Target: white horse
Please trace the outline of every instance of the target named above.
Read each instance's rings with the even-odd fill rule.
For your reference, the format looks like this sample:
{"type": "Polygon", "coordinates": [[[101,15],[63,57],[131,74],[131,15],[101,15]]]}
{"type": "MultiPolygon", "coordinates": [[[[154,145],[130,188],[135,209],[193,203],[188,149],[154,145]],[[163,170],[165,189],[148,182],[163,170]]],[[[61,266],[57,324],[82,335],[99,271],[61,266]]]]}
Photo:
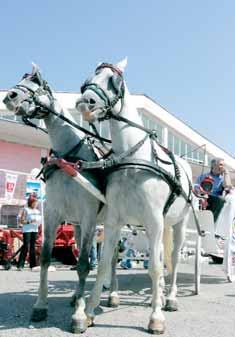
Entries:
{"type": "MultiPolygon", "coordinates": [[[[83,332],[86,328],[86,316],[84,312],[85,304],[84,297],[85,285],[89,270],[89,254],[96,226],[97,213],[100,205],[100,201],[82,187],[62,170],[56,169],[46,183],[46,201],[44,219],[44,240],[41,253],[40,285],[37,300],[33,308],[32,319],[36,321],[42,320],[46,318],[48,309],[47,299],[48,291],[48,270],[56,229],[64,220],[74,224],[76,241],[80,250],[79,259],[77,266],[79,281],[74,297],[75,302],[75,311],[72,317],[72,332],[83,332]]],[[[73,118],[66,110],[62,109],[58,102],[53,96],[51,91],[47,84],[42,78],[38,69],[34,65],[32,74],[26,74],[19,84],[9,91],[4,101],[8,109],[14,111],[16,115],[20,115],[24,118],[43,118],[48,132],[54,155],[61,157],[73,162],[79,159],[90,161],[96,161],[97,157],[92,148],[84,140],[84,133],[72,127],[69,124],[53,114],[52,112],[62,115],[74,122],[73,118]],[[38,103],[43,104],[43,108],[38,103]]],[[[91,181],[94,185],[100,185],[99,178],[91,173],[84,173],[85,177],[91,181]]]]}
{"type": "Polygon", "coordinates": [[[162,310],[160,279],[162,274],[161,245],[164,228],[173,225],[174,245],[172,255],[173,269],[171,286],[166,307],[170,310],[177,310],[176,295],[177,291],[176,280],[178,263],[181,249],[185,236],[186,225],[191,209],[187,195],[190,199],[192,175],[190,165],[181,158],[176,158],[176,166],[160,146],[146,135],[145,131],[133,126],[133,122],[143,127],[143,123],[125,83],[123,77],[123,71],[128,61],[124,60],[115,65],[104,63],[98,66],[93,77],[82,86],[82,95],[76,103],[77,110],[82,113],[84,118],[91,122],[101,118],[110,119],[110,126],[112,142],[112,146],[114,153],[113,159],[118,165],[109,178],[106,193],[107,204],[104,217],[105,229],[104,251],[99,265],[96,283],[86,307],[86,312],[91,325],[94,319],[94,309],[99,303],[106,268],[111,262],[111,258],[118,239],[122,225],[128,223],[139,225],[144,225],[149,240],[150,254],[149,273],[152,280],[152,309],[148,329],[152,333],[163,333],[165,329],[165,318],[162,310]],[[154,173],[154,167],[160,167],[168,171],[174,181],[177,175],[183,192],[170,204],[173,186],[165,181],[168,179],[161,174],[154,173]],[[165,221],[164,217],[164,210],[169,207],[165,221]],[[132,122],[129,123],[124,122],[125,118],[132,122]],[[127,166],[121,166],[125,162],[127,166]]]}

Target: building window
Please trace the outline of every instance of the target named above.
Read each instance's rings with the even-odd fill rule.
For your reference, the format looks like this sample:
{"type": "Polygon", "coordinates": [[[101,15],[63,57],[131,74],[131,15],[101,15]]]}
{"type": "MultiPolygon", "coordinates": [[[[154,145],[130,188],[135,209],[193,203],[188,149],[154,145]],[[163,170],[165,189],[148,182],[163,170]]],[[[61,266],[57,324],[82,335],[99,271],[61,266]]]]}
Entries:
{"type": "Polygon", "coordinates": [[[186,159],[192,160],[193,158],[193,152],[192,154],[193,149],[191,145],[192,144],[187,144],[186,149],[187,147],[186,157],[185,155],[186,159]]]}
{"type": "Polygon", "coordinates": [[[173,152],[174,152],[174,137],[172,133],[170,131],[168,134],[168,149],[173,152]]]}
{"type": "Polygon", "coordinates": [[[153,119],[147,116],[143,113],[140,112],[140,116],[141,116],[144,127],[148,129],[155,130],[156,130],[157,134],[157,137],[160,144],[163,144],[163,127],[153,119]]]}
{"type": "Polygon", "coordinates": [[[0,220],[1,225],[6,225],[9,227],[17,227],[17,215],[19,214],[19,210],[23,207],[20,206],[12,205],[4,205],[1,207],[0,220]]]}
{"type": "Polygon", "coordinates": [[[143,114],[142,113],[142,118],[143,124],[145,128],[149,128],[149,119],[143,114]]]}
{"type": "Polygon", "coordinates": [[[198,157],[199,163],[204,164],[205,160],[205,153],[201,151],[198,151],[199,155],[198,157]]]}
{"type": "Polygon", "coordinates": [[[182,139],[181,142],[181,147],[180,152],[181,156],[183,156],[184,157],[187,151],[187,149],[186,145],[187,145],[182,139]]]}
{"type": "Polygon", "coordinates": [[[180,149],[180,139],[178,137],[174,136],[174,154],[179,155],[181,154],[180,149]]]}

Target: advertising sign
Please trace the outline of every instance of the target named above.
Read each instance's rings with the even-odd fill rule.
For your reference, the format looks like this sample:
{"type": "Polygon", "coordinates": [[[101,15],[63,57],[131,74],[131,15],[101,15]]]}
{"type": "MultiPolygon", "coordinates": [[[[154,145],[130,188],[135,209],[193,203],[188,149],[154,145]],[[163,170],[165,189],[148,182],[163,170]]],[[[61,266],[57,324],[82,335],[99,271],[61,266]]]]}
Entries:
{"type": "Polygon", "coordinates": [[[29,196],[29,195],[33,193],[36,194],[38,199],[40,200],[44,198],[41,187],[41,182],[36,180],[27,180],[26,185],[26,200],[29,196]]]}
{"type": "Polygon", "coordinates": [[[8,201],[12,200],[14,193],[16,185],[18,175],[16,174],[6,173],[5,190],[5,197],[8,201]]]}

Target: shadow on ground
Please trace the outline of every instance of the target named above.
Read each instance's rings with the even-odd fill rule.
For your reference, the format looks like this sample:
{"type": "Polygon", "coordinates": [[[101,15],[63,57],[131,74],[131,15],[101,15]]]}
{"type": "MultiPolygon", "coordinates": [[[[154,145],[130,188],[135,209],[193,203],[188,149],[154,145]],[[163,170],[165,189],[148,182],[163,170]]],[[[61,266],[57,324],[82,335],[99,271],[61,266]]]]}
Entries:
{"type": "MultiPolygon", "coordinates": [[[[73,313],[73,309],[70,305],[70,301],[72,293],[76,285],[76,281],[49,281],[49,300],[48,317],[46,321],[35,323],[30,321],[30,318],[33,305],[36,301],[37,293],[36,285],[39,281],[26,281],[29,291],[0,294],[0,331],[3,330],[17,328],[30,328],[31,324],[35,328],[44,328],[55,327],[63,331],[70,331],[70,327],[71,317],[73,313]]],[[[121,307],[114,309],[110,309],[110,311],[117,311],[121,310],[127,306],[149,306],[151,299],[151,282],[147,272],[140,272],[132,270],[130,275],[124,274],[118,274],[121,303],[121,307]]],[[[194,295],[194,275],[190,273],[178,273],[178,277],[179,297],[185,297],[194,295]]],[[[201,279],[201,284],[214,284],[225,283],[221,277],[216,277],[209,275],[203,275],[201,279]]],[[[101,298],[101,306],[97,308],[96,314],[98,315],[104,312],[102,306],[106,306],[108,292],[103,292],[101,298]]],[[[87,295],[91,289],[95,279],[95,273],[89,276],[87,284],[87,295]]],[[[97,324],[96,328],[103,327],[122,328],[122,326],[108,325],[97,324]]],[[[123,326],[123,328],[127,328],[139,330],[145,330],[136,326],[123,326]]],[[[167,280],[169,283],[169,276],[167,280]]]]}

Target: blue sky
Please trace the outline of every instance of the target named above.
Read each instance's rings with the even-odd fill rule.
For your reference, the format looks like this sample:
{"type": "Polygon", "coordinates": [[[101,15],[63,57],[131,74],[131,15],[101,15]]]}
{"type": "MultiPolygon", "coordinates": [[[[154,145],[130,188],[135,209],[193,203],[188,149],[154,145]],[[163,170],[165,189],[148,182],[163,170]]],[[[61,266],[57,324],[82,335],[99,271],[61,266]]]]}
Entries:
{"type": "Polygon", "coordinates": [[[235,22],[234,18],[235,8],[235,1],[201,0],[194,1],[182,0],[147,0],[143,1],[131,0],[110,1],[106,0],[81,1],[77,0],[60,0],[20,1],[0,1],[1,50],[0,57],[0,89],[6,89],[14,85],[24,73],[29,71],[31,62],[36,62],[40,67],[44,76],[56,91],[79,91],[80,85],[93,71],[97,63],[104,61],[114,63],[128,55],[128,65],[125,76],[129,88],[132,93],[145,93],[172,113],[230,153],[235,154],[234,138],[235,116],[234,90],[235,84],[235,22]]]}

